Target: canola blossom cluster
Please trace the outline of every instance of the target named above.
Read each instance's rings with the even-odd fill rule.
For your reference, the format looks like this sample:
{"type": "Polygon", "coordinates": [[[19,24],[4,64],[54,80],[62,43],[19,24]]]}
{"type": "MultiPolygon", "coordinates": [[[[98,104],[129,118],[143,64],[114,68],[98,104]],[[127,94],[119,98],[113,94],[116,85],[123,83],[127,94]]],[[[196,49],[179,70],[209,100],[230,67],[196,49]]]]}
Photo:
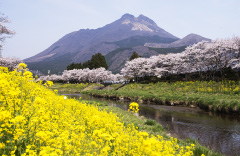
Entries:
{"type": "Polygon", "coordinates": [[[60,96],[55,92],[50,90],[45,86],[51,86],[53,82],[47,82],[44,87],[40,82],[35,82],[32,76],[32,73],[27,70],[25,64],[20,64],[16,70],[10,72],[4,67],[0,67],[0,121],[1,125],[0,130],[0,155],[17,155],[21,156],[30,155],[34,156],[38,155],[40,156],[77,155],[85,155],[89,156],[102,155],[130,155],[135,156],[144,155],[171,156],[175,155],[182,156],[188,156],[193,155],[194,145],[183,147],[179,147],[177,139],[164,140],[162,136],[149,136],[149,133],[138,131],[132,124],[125,127],[117,115],[113,113],[109,113],[105,110],[100,110],[97,106],[78,101],[74,99],[64,99],[64,96],[60,96]]]}
{"type": "Polygon", "coordinates": [[[139,111],[139,107],[138,103],[134,102],[132,102],[129,106],[128,112],[129,111],[130,111],[134,113],[137,113],[139,111]]]}

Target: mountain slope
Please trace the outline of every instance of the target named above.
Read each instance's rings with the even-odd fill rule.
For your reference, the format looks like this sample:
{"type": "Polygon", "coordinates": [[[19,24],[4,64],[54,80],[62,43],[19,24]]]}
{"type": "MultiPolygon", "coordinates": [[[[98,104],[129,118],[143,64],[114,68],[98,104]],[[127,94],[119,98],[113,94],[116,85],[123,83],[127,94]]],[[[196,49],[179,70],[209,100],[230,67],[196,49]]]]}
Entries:
{"type": "Polygon", "coordinates": [[[152,36],[133,36],[123,40],[112,42],[107,42],[105,43],[114,44],[120,47],[129,47],[144,46],[144,44],[149,43],[157,43],[155,42],[162,43],[171,43],[178,40],[179,39],[177,39],[162,37],[156,35],[152,36]]]}

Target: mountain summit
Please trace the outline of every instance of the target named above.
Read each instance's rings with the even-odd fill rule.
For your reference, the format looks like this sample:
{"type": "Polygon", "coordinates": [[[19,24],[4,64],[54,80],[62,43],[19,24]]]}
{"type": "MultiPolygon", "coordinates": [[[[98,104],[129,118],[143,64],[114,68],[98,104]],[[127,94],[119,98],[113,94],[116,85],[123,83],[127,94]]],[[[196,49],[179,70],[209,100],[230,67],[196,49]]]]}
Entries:
{"type": "Polygon", "coordinates": [[[133,15],[129,14],[125,14],[121,17],[120,21],[122,25],[125,25],[130,28],[131,31],[139,31],[143,34],[153,35],[157,35],[162,37],[173,38],[178,39],[178,38],[167,32],[163,29],[157,26],[157,25],[154,21],[147,17],[143,15],[139,15],[138,17],[134,17],[133,15]]]}
{"type": "Polygon", "coordinates": [[[152,43],[169,44],[180,39],[161,28],[157,26],[155,22],[149,18],[143,15],[136,17],[130,14],[124,14],[121,18],[103,27],[96,29],[81,29],[77,31],[72,32],[66,35],[53,44],[48,48],[42,52],[32,57],[28,58],[24,60],[29,66],[30,69],[36,69],[46,73],[48,69],[56,73],[62,71],[67,68],[65,67],[72,62],[84,62],[90,59],[93,54],[100,53],[106,55],[111,52],[117,49],[129,47],[144,46],[145,43],[152,43]]]}

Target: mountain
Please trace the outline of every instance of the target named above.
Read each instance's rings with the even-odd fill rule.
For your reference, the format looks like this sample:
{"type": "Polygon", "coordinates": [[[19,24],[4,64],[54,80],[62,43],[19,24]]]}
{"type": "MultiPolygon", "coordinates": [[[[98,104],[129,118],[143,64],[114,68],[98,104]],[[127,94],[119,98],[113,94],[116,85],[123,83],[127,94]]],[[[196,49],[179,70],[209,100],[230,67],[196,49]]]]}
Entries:
{"type": "MultiPolygon", "coordinates": [[[[78,31],[72,32],[64,36],[45,50],[36,55],[31,57],[24,60],[28,65],[29,68],[33,70],[38,70],[46,74],[49,69],[53,73],[57,73],[65,70],[67,66],[72,62],[84,62],[92,58],[90,57],[97,53],[101,53],[106,56],[110,53],[116,53],[116,49],[118,51],[122,48],[129,48],[133,50],[142,51],[147,50],[145,51],[150,56],[158,54],[152,50],[151,50],[143,45],[154,44],[169,45],[176,42],[180,40],[180,39],[161,28],[157,26],[155,22],[149,18],[143,15],[136,17],[130,14],[124,14],[121,18],[103,27],[96,29],[81,29],[78,31]]],[[[123,59],[127,59],[124,57],[118,57],[123,59]]],[[[109,66],[110,70],[114,68],[109,66]]],[[[119,62],[123,62],[127,60],[123,60],[119,62]]],[[[111,64],[114,66],[114,62],[111,64]]]]}
{"type": "Polygon", "coordinates": [[[203,37],[199,35],[195,34],[191,33],[193,34],[190,34],[181,39],[171,43],[145,43],[144,46],[156,48],[169,48],[178,47],[191,45],[199,42],[204,40],[207,41],[211,41],[210,39],[203,37]]]}

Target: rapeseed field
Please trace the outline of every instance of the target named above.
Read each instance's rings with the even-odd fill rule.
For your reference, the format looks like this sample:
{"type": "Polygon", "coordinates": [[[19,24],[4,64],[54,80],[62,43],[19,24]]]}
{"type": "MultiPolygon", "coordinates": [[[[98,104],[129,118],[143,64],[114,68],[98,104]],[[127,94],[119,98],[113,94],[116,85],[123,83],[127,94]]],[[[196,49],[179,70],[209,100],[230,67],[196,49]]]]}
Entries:
{"type": "MultiPolygon", "coordinates": [[[[100,110],[97,106],[88,104],[74,99],[68,99],[47,88],[54,84],[49,81],[44,84],[35,81],[32,76],[32,73],[28,71],[25,64],[21,63],[16,70],[10,72],[6,67],[0,67],[0,121],[1,125],[0,130],[0,155],[15,155],[19,156],[32,155],[47,156],[70,155],[85,155],[90,156],[103,155],[119,155],[117,156],[128,155],[136,156],[145,155],[168,156],[178,155],[179,156],[189,156],[193,155],[194,145],[184,147],[180,147],[176,138],[172,138],[169,140],[164,140],[162,136],[151,136],[146,132],[142,132],[132,125],[125,127],[123,123],[115,113],[109,113],[105,110],[100,110]]],[[[139,109],[133,106],[132,108],[135,112],[139,109]]]]}

